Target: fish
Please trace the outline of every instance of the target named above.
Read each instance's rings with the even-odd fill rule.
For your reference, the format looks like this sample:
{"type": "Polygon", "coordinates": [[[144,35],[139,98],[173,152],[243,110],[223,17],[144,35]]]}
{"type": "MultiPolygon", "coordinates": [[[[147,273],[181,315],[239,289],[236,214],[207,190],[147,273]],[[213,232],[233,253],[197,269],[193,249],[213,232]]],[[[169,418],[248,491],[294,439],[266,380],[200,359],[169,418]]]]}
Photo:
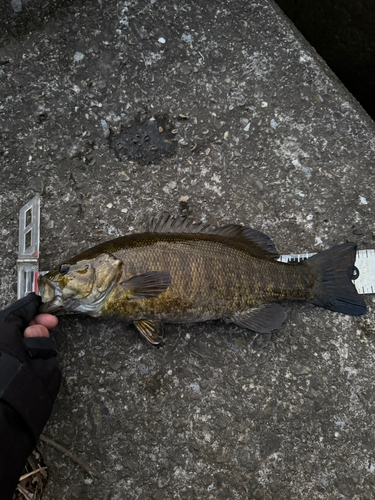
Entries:
{"type": "Polygon", "coordinates": [[[284,263],[277,261],[279,254],[270,238],[258,230],[235,224],[214,227],[203,223],[194,223],[191,219],[164,214],[153,219],[145,232],[125,235],[97,245],[63,262],[53,270],[38,278],[39,293],[42,299],[41,312],[57,313],[62,311],[86,314],[93,317],[118,317],[134,325],[150,344],[158,345],[163,342],[163,323],[192,323],[221,319],[257,333],[270,333],[281,328],[286,318],[286,313],[280,302],[286,300],[306,301],[329,310],[357,317],[366,312],[366,304],[352,283],[355,273],[356,243],[343,243],[321,252],[300,263],[284,263]]]}

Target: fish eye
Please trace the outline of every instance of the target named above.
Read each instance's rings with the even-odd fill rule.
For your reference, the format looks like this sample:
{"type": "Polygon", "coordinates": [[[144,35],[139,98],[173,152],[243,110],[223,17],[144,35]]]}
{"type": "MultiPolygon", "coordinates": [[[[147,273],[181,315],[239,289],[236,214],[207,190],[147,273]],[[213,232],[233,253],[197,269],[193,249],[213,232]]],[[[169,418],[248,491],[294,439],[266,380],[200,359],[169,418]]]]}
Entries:
{"type": "Polygon", "coordinates": [[[70,266],[66,264],[62,264],[59,269],[59,273],[62,275],[64,275],[68,273],[69,272],[70,266]]]}

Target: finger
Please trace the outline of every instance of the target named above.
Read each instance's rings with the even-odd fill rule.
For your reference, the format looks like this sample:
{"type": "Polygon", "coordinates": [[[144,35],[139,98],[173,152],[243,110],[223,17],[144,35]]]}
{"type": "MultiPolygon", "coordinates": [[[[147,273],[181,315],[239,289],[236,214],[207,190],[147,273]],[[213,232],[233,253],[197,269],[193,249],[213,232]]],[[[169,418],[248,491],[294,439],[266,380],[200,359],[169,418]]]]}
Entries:
{"type": "Polygon", "coordinates": [[[36,325],[42,325],[49,329],[51,329],[57,326],[58,322],[58,318],[55,316],[47,313],[43,313],[38,315],[29,323],[29,326],[36,325]]]}
{"type": "Polygon", "coordinates": [[[36,325],[29,326],[25,329],[24,333],[24,337],[26,338],[37,337],[45,337],[49,338],[50,336],[48,328],[44,325],[40,324],[36,324],[36,325]]]}

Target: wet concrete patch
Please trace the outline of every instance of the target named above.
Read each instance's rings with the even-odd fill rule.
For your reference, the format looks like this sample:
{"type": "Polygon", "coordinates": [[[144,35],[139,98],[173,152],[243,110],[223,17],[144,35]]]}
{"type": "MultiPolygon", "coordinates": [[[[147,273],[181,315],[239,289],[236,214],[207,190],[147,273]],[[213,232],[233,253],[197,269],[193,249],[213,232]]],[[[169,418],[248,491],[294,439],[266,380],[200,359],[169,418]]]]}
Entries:
{"type": "Polygon", "coordinates": [[[127,127],[121,126],[120,133],[116,134],[111,133],[108,139],[109,145],[115,152],[119,159],[125,158],[136,161],[141,164],[147,164],[155,162],[164,157],[173,155],[176,151],[177,144],[173,132],[174,131],[172,123],[167,115],[161,115],[151,118],[139,124],[127,127]]]}

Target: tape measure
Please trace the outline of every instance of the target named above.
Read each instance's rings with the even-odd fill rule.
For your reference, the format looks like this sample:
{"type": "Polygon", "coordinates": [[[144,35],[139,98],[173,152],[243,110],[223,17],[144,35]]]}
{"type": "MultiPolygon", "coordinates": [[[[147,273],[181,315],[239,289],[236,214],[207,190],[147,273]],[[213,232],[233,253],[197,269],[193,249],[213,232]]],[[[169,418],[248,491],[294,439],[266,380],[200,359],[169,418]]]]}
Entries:
{"type": "MultiPolygon", "coordinates": [[[[21,208],[19,216],[19,250],[17,262],[17,272],[18,276],[17,291],[18,298],[21,298],[33,291],[38,293],[37,281],[39,274],[46,274],[39,271],[39,251],[40,229],[40,196],[37,195],[21,208]]],[[[375,250],[370,249],[368,250],[358,250],[356,254],[356,259],[353,277],[353,282],[359,294],[371,294],[375,293],[375,285],[374,281],[375,269],[375,250]]],[[[300,253],[298,254],[281,255],[278,260],[285,263],[297,263],[312,257],[316,253],[300,253]]]]}

